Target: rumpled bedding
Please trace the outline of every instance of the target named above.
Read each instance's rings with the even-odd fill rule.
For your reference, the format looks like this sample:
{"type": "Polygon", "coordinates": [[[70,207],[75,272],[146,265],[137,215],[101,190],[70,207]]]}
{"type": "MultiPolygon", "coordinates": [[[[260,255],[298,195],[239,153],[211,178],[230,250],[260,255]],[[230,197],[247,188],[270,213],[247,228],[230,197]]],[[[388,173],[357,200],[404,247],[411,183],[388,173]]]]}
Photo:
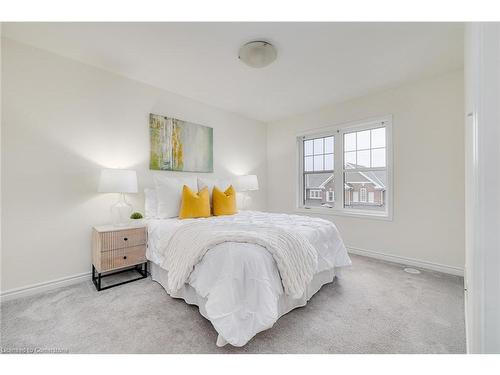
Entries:
{"type": "MultiPolygon", "coordinates": [[[[257,333],[271,327],[280,316],[279,302],[285,293],[277,264],[271,253],[264,247],[254,243],[236,242],[222,242],[210,248],[196,265],[187,279],[187,284],[195,290],[197,294],[206,300],[205,307],[207,317],[224,341],[234,346],[243,346],[257,333]]],[[[174,219],[148,220],[148,244],[147,259],[161,266],[165,260],[165,252],[170,239],[181,226],[196,222],[203,222],[226,227],[232,223],[236,226],[271,226],[299,234],[309,242],[316,251],[317,259],[314,268],[315,275],[325,271],[350,265],[351,261],[336,227],[332,222],[317,218],[295,215],[267,213],[255,211],[241,211],[236,215],[184,220],[174,219]]],[[[166,291],[175,298],[183,296],[167,286],[166,291]]]]}

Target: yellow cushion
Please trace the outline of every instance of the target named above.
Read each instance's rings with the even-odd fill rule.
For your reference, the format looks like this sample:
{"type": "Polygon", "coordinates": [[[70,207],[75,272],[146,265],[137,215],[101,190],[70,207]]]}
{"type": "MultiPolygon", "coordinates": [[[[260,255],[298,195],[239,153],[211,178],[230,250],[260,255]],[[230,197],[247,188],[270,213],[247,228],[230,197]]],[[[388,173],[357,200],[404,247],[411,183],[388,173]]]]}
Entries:
{"type": "Polygon", "coordinates": [[[207,217],[211,216],[210,211],[210,206],[209,191],[206,187],[197,193],[194,193],[188,186],[184,185],[182,193],[182,200],[179,215],[180,219],[207,217]]]}
{"type": "Polygon", "coordinates": [[[213,189],[212,197],[213,201],[213,213],[215,216],[226,215],[232,215],[237,213],[236,198],[236,193],[232,185],[231,185],[223,192],[215,186],[213,189]]]}

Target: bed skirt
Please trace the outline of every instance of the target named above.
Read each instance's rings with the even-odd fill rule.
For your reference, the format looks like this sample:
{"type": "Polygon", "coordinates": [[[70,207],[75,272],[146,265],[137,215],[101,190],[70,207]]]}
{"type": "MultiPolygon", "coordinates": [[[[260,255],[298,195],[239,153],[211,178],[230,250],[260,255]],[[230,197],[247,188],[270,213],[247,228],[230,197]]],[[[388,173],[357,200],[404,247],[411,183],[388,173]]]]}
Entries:
{"type": "MultiPolygon", "coordinates": [[[[278,301],[278,312],[279,318],[292,310],[299,307],[305,306],[311,297],[320,290],[323,285],[333,282],[335,278],[340,276],[341,268],[334,268],[317,273],[313,278],[306,291],[301,298],[295,299],[282,293],[278,301]]],[[[150,267],[152,280],[158,282],[167,292],[171,297],[183,299],[186,303],[198,306],[201,315],[210,320],[205,308],[206,298],[199,295],[193,287],[188,284],[184,284],[182,288],[174,292],[168,291],[168,272],[154,262],[150,262],[150,267]]],[[[226,340],[222,336],[218,335],[217,342],[217,346],[223,346],[227,344],[226,340]]]]}

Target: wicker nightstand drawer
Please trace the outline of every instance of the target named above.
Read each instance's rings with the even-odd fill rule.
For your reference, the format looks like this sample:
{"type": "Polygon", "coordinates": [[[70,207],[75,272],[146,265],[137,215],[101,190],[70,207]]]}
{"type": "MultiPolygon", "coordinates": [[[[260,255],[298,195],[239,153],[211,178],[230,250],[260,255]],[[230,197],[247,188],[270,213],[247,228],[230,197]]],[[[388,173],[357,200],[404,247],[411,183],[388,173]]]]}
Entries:
{"type": "Polygon", "coordinates": [[[100,233],[101,251],[105,251],[128,247],[134,247],[134,246],[146,244],[146,231],[142,228],[138,228],[136,229],[127,229],[115,231],[105,232],[100,233]]]}
{"type": "Polygon", "coordinates": [[[145,226],[138,227],[134,226],[125,228],[121,227],[105,226],[100,227],[94,227],[92,234],[92,279],[98,291],[132,281],[147,277],[147,261],[146,257],[147,237],[147,230],[145,226]],[[113,285],[101,286],[101,278],[114,274],[127,271],[132,266],[142,277],[126,281],[113,285]],[[101,274],[106,272],[106,276],[101,274]]]}
{"type": "Polygon", "coordinates": [[[105,272],[146,262],[146,256],[145,254],[146,250],[145,245],[139,245],[139,246],[116,249],[108,251],[102,253],[101,258],[101,268],[100,272],[105,272]]]}

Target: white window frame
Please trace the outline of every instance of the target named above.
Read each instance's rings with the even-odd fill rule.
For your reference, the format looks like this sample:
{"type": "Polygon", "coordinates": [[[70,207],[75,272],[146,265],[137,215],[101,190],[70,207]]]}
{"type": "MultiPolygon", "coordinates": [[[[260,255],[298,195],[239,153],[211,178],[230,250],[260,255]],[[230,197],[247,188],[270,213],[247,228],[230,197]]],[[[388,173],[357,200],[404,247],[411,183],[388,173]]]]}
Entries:
{"type": "Polygon", "coordinates": [[[350,216],[362,218],[369,218],[385,220],[393,220],[393,153],[392,130],[392,115],[379,117],[363,120],[344,123],[333,126],[320,128],[297,134],[297,168],[296,211],[306,213],[315,213],[323,215],[331,215],[350,216]],[[387,173],[387,185],[385,193],[385,202],[386,210],[383,212],[376,212],[372,210],[353,209],[344,207],[344,157],[343,144],[344,134],[355,131],[361,131],[376,128],[383,126],[386,128],[386,167],[380,169],[385,169],[387,173]],[[303,166],[304,161],[303,152],[303,142],[304,140],[330,136],[334,135],[334,165],[335,163],[334,176],[335,190],[337,193],[331,208],[327,207],[308,207],[304,205],[303,200],[304,195],[303,166]]]}

